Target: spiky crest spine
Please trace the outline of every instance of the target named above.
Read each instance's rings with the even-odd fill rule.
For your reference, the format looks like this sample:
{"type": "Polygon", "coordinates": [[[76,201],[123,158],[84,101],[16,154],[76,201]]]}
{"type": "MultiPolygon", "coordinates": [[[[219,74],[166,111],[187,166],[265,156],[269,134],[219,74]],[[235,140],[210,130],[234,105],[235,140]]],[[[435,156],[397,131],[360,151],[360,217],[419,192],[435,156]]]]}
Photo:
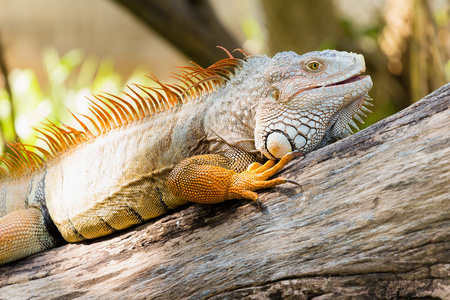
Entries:
{"type": "MultiPolygon", "coordinates": [[[[182,104],[202,96],[213,92],[230,78],[241,66],[243,59],[234,57],[231,53],[222,47],[218,47],[226,52],[228,57],[217,62],[207,68],[203,68],[194,63],[188,67],[179,67],[179,73],[172,73],[171,77],[180,82],[173,84],[162,83],[152,73],[148,77],[159,86],[151,87],[137,84],[127,85],[129,92],[123,92],[126,98],[107,93],[92,95],[93,99],[88,99],[93,117],[81,114],[77,115],[70,112],[83,129],[81,131],[65,124],[57,125],[47,119],[41,128],[34,129],[43,136],[37,136],[47,144],[49,151],[37,146],[24,144],[20,140],[15,143],[6,144],[14,154],[6,153],[0,157],[0,180],[13,179],[32,173],[40,168],[48,161],[62,155],[75,146],[106,133],[111,130],[182,104]],[[82,121],[80,117],[85,118],[95,130],[90,130],[86,121],[82,121]]],[[[246,52],[240,49],[235,49],[244,55],[244,59],[249,56],[246,52]]]]}

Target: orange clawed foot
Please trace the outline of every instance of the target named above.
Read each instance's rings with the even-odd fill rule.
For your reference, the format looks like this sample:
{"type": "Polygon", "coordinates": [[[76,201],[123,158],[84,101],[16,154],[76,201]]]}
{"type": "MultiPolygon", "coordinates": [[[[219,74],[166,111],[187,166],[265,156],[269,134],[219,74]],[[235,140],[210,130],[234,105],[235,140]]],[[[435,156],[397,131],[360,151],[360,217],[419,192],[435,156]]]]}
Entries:
{"type": "Polygon", "coordinates": [[[274,187],[284,183],[291,183],[299,185],[299,184],[293,181],[280,177],[274,179],[268,180],[267,179],[274,175],[282,169],[294,158],[299,156],[303,156],[303,154],[297,151],[296,151],[285,154],[277,163],[275,160],[269,160],[263,165],[256,163],[251,164],[246,171],[234,174],[228,192],[227,199],[238,199],[242,198],[246,199],[250,199],[256,202],[261,211],[261,205],[258,199],[258,194],[254,192],[256,190],[274,187]]]}

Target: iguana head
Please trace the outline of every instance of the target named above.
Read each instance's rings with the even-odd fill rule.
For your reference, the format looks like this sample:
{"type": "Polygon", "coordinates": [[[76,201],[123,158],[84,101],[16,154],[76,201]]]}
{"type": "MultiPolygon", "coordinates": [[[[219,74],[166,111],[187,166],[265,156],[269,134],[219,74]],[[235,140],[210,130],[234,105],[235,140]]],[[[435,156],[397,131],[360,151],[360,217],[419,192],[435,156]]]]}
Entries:
{"type": "Polygon", "coordinates": [[[365,70],[365,64],[363,56],[359,54],[327,50],[319,52],[311,52],[301,56],[293,52],[284,52],[276,54],[269,62],[265,72],[264,79],[267,87],[262,93],[262,98],[259,102],[256,113],[255,142],[256,148],[269,158],[280,158],[289,151],[297,150],[306,153],[331,143],[348,134],[348,124],[354,124],[353,117],[359,119],[356,113],[363,113],[359,110],[364,108],[364,104],[372,84],[370,76],[360,76],[365,70]]]}

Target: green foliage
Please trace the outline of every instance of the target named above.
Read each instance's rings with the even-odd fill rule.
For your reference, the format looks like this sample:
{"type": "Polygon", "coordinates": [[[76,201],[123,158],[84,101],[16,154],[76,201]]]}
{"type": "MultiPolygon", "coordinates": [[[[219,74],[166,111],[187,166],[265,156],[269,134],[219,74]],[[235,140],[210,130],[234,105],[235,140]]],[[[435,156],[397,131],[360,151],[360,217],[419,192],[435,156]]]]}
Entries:
{"type": "MultiPolygon", "coordinates": [[[[107,92],[118,94],[124,87],[126,83],[120,75],[114,69],[114,63],[108,59],[99,60],[93,57],[85,58],[83,52],[78,49],[70,51],[61,57],[55,49],[49,47],[42,50],[42,62],[45,72],[44,84],[39,81],[35,72],[30,69],[21,70],[17,69],[10,71],[9,78],[13,96],[14,118],[13,117],[10,97],[4,89],[0,89],[0,123],[4,138],[6,142],[14,142],[15,132],[24,144],[36,144],[45,147],[36,137],[33,127],[38,127],[48,119],[52,122],[59,122],[76,125],[69,111],[80,113],[89,114],[87,97],[92,93],[107,92]]],[[[135,82],[140,80],[135,76],[131,76],[127,81],[135,82]]],[[[0,150],[4,152],[4,145],[0,145],[0,150]]]]}

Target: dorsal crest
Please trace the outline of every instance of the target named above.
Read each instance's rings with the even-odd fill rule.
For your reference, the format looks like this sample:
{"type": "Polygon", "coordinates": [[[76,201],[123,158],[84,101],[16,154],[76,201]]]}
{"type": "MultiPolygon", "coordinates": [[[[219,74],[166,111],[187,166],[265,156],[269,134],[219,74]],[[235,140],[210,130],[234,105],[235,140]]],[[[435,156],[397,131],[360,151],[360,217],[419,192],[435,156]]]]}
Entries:
{"type": "MultiPolygon", "coordinates": [[[[7,145],[11,150],[12,154],[6,153],[0,157],[0,179],[15,178],[31,173],[39,169],[49,160],[60,156],[70,149],[91,139],[106,133],[111,130],[182,104],[202,96],[213,92],[232,77],[234,72],[241,67],[243,59],[237,58],[223,48],[219,46],[229,56],[204,69],[196,64],[188,67],[180,67],[178,73],[173,73],[171,77],[179,82],[172,84],[162,83],[154,75],[147,76],[158,86],[152,87],[136,84],[128,85],[123,97],[107,93],[94,95],[88,99],[92,116],[71,113],[83,130],[78,130],[70,126],[62,124],[58,125],[48,120],[42,127],[34,129],[41,135],[37,137],[47,144],[49,151],[34,145],[26,145],[19,141],[7,145]]],[[[249,55],[242,50],[236,49],[246,57],[249,55]]]]}

